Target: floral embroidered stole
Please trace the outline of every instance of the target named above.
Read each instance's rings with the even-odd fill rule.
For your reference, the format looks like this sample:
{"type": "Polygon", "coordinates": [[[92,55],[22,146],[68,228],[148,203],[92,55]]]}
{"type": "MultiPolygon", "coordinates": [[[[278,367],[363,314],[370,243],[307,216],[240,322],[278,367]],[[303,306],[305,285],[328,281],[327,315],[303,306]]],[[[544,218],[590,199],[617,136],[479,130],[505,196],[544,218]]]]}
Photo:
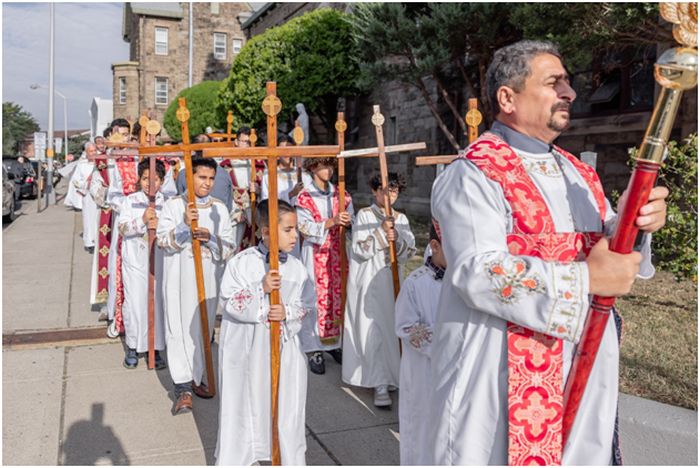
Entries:
{"type": "MultiPolygon", "coordinates": [[[[508,359],[509,465],[560,465],[562,456],[563,376],[562,340],[509,322],[507,326],[508,359]]],[[[555,232],[554,222],[544,199],[525,169],[521,159],[506,142],[488,131],[471,145],[464,156],[477,166],[487,177],[500,185],[513,211],[513,232],[506,237],[510,254],[521,256],[532,256],[555,262],[568,263],[583,259],[593,245],[602,237],[602,233],[555,232]]],[[[523,260],[516,259],[510,272],[499,261],[487,266],[488,275],[498,284],[502,301],[512,303],[519,292],[540,290],[544,287],[537,279],[525,277],[526,265],[523,260]]],[[[606,210],[604,193],[597,175],[594,170],[563,150],[555,149],[571,162],[586,182],[594,195],[602,221],[606,210]]],[[[566,333],[570,325],[566,320],[553,320],[549,328],[561,334],[566,333]]]]}

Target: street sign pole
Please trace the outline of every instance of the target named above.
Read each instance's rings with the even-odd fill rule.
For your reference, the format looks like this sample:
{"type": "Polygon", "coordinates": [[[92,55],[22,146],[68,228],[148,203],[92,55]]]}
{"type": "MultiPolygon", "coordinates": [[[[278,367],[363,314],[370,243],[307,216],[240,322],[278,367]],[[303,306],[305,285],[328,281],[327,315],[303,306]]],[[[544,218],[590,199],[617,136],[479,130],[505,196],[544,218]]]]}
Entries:
{"type": "Polygon", "coordinates": [[[47,205],[56,203],[56,197],[53,188],[53,173],[54,141],[54,55],[55,17],[54,4],[50,4],[50,44],[49,77],[49,102],[48,131],[48,147],[46,153],[48,159],[47,178],[47,182],[46,186],[47,192],[47,205]]]}

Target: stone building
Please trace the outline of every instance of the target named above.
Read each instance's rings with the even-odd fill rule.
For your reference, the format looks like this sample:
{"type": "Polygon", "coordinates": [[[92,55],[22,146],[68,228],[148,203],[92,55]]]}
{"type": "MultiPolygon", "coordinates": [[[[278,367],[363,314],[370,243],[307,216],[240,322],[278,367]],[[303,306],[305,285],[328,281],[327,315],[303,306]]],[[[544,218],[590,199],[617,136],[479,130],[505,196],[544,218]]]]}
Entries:
{"type": "Polygon", "coordinates": [[[192,85],[208,80],[222,80],[227,76],[234,59],[247,40],[240,25],[250,17],[252,8],[249,3],[203,2],[188,2],[166,3],[154,2],[150,3],[125,3],[123,12],[122,35],[124,40],[130,44],[130,54],[129,61],[112,64],[114,116],[135,120],[146,110],[154,111],[152,117],[162,122],[167,107],[180,91],[188,87],[189,73],[190,15],[192,19],[192,85]],[[193,7],[191,16],[189,8],[193,7]]]}
{"type": "MultiPolygon", "coordinates": [[[[634,56],[606,57],[607,63],[594,63],[591,70],[581,72],[572,78],[578,97],[572,112],[571,128],[563,133],[555,143],[577,155],[584,151],[597,152],[597,170],[609,197],[613,191],[621,192],[625,189],[630,173],[628,149],[641,144],[659,90],[653,80],[653,63],[657,56],[672,45],[659,44],[640,51],[635,49],[634,56]],[[610,67],[610,63],[623,64],[610,67]]],[[[389,170],[403,173],[407,179],[407,189],[397,203],[397,207],[409,213],[424,216],[429,214],[431,188],[437,169],[433,167],[416,167],[413,160],[416,155],[450,154],[454,152],[418,90],[414,87],[391,80],[377,87],[369,94],[339,100],[339,110],[345,111],[348,128],[346,143],[347,149],[376,146],[375,131],[371,123],[372,105],[379,104],[385,117],[384,132],[386,145],[424,141],[428,148],[423,154],[412,153],[388,156],[389,170]]],[[[328,6],[350,12],[352,3],[267,3],[253,14],[242,26],[248,39],[318,7],[328,6]]],[[[378,161],[371,159],[350,159],[347,164],[347,185],[358,205],[369,204],[371,195],[367,181],[378,169],[378,161]]],[[[697,88],[685,93],[670,139],[681,139],[697,131],[697,88]]],[[[434,82],[427,76],[425,80],[433,100],[446,123],[454,121],[446,104],[439,96],[434,82]]],[[[326,142],[331,138],[312,117],[311,143],[326,142]]],[[[458,105],[465,109],[466,94],[464,90],[452,89],[458,105]]],[[[483,123],[479,132],[485,131],[486,127],[483,123]]],[[[455,127],[451,133],[458,135],[455,127]]],[[[461,143],[467,141],[462,135],[461,143]]]]}

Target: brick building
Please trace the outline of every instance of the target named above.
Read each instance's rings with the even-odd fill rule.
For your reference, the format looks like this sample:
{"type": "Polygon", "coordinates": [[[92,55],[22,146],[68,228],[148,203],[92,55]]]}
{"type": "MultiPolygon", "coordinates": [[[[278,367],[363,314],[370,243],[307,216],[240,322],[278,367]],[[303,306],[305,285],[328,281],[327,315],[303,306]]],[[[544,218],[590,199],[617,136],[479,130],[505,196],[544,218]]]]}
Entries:
{"type": "MultiPolygon", "coordinates": [[[[572,126],[555,142],[576,155],[586,150],[598,153],[597,171],[609,196],[613,190],[623,192],[630,175],[628,149],[640,145],[658,92],[652,77],[653,63],[657,55],[669,48],[671,44],[659,44],[647,48],[637,56],[619,60],[624,66],[601,72],[601,63],[593,65],[593,70],[586,71],[574,77],[574,85],[579,96],[572,111],[572,126]]],[[[373,104],[379,104],[386,119],[384,126],[386,144],[425,141],[428,147],[426,154],[450,154],[454,152],[417,89],[391,80],[376,87],[371,94],[339,100],[339,110],[345,111],[348,124],[347,149],[375,146],[375,132],[370,120],[373,104]]],[[[435,167],[417,167],[412,163],[416,152],[404,155],[392,155],[388,157],[389,170],[404,173],[408,182],[406,191],[397,204],[398,208],[417,215],[428,215],[430,192],[436,171],[435,167]]],[[[326,6],[348,11],[353,7],[351,3],[267,3],[243,24],[246,36],[250,38],[314,9],[326,6]]],[[[347,164],[347,183],[355,201],[362,205],[368,203],[371,195],[367,183],[368,178],[378,171],[378,163],[371,159],[350,159],[347,164]]],[[[697,88],[685,93],[670,139],[680,139],[697,130],[697,88]]],[[[454,121],[447,106],[439,96],[434,82],[427,76],[425,80],[431,95],[446,123],[454,121]]],[[[312,131],[312,144],[328,139],[311,115],[312,131]]],[[[467,97],[462,90],[454,90],[458,105],[463,105],[467,97]]],[[[486,129],[482,123],[480,133],[486,129]]]]}
{"type": "Polygon", "coordinates": [[[146,110],[153,110],[153,117],[162,123],[167,107],[180,91],[188,87],[190,31],[190,7],[192,7],[193,50],[192,69],[192,85],[208,80],[222,80],[228,75],[232,62],[247,40],[240,26],[250,17],[252,8],[249,3],[202,2],[190,3],[186,2],[168,3],[124,3],[122,33],[124,40],[130,44],[130,60],[112,64],[113,78],[113,100],[114,116],[135,120],[146,110]]]}

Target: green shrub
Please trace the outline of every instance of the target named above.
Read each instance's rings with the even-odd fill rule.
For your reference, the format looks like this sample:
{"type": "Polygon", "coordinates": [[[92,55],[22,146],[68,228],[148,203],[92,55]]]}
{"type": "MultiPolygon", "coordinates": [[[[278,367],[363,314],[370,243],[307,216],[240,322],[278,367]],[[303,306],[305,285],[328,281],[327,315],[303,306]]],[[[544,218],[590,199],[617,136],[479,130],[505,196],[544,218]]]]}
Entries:
{"type": "Polygon", "coordinates": [[[697,141],[697,134],[693,134],[679,144],[671,141],[668,146],[668,156],[665,162],[665,166],[660,170],[659,183],[669,188],[667,224],[660,231],[653,236],[653,252],[657,256],[659,267],[673,273],[677,279],[685,278],[696,281],[697,277],[698,246],[697,241],[697,209],[698,205],[697,190],[697,170],[698,166],[697,141]]]}
{"type": "MultiPolygon", "coordinates": [[[[659,172],[657,185],[666,186],[669,190],[666,226],[652,236],[652,250],[658,267],[672,273],[677,280],[686,279],[697,280],[697,263],[698,259],[697,246],[697,180],[697,134],[692,134],[680,143],[673,141],[669,142],[667,158],[659,172]]],[[[638,149],[630,150],[631,157],[635,155],[638,149]]],[[[615,202],[618,197],[612,196],[615,202]]]]}
{"type": "Polygon", "coordinates": [[[226,114],[224,114],[223,119],[218,116],[215,109],[216,105],[220,82],[216,81],[205,81],[181,91],[178,95],[169,105],[164,117],[164,126],[169,136],[176,141],[180,141],[182,137],[181,132],[181,124],[176,117],[176,112],[178,108],[178,98],[182,97],[186,98],[187,107],[190,112],[189,126],[190,138],[205,131],[206,127],[210,126],[215,130],[218,128],[225,128],[225,121],[226,114]]]}
{"type": "Polygon", "coordinates": [[[234,61],[229,76],[222,84],[219,95],[218,108],[219,119],[224,119],[228,110],[233,110],[235,128],[243,124],[260,126],[266,121],[260,104],[265,96],[266,81],[277,81],[277,94],[284,106],[277,118],[281,121],[289,119],[296,103],[303,103],[308,113],[316,113],[329,128],[334,124],[337,98],[356,93],[355,82],[357,75],[357,66],[353,60],[354,50],[350,25],[346,19],[346,14],[334,9],[321,8],[295,18],[283,25],[272,28],[248,41],[234,61]]]}

